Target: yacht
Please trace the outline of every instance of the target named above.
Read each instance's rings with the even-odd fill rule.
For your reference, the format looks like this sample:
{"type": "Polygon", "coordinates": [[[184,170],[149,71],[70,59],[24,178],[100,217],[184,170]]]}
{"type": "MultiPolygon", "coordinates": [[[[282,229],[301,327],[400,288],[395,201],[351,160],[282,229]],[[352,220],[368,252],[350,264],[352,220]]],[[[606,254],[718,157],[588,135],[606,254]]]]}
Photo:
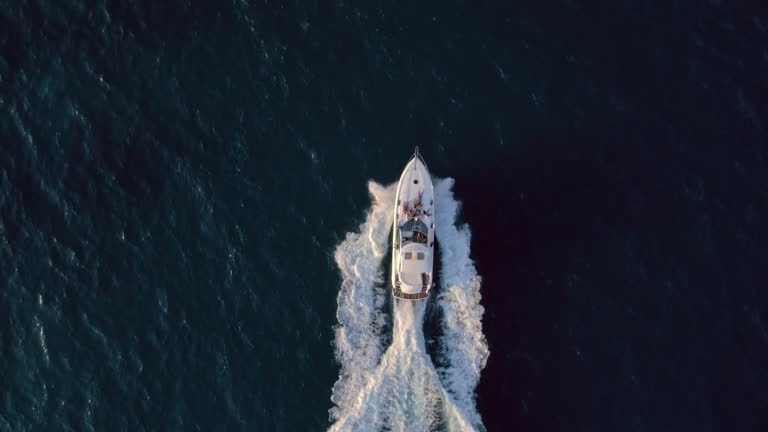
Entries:
{"type": "Polygon", "coordinates": [[[434,248],[435,244],[434,205],[434,191],[430,174],[416,146],[414,154],[410,159],[401,175],[398,185],[395,204],[392,246],[392,272],[391,277],[394,297],[407,300],[427,299],[430,289],[434,286],[433,277],[434,248]]]}

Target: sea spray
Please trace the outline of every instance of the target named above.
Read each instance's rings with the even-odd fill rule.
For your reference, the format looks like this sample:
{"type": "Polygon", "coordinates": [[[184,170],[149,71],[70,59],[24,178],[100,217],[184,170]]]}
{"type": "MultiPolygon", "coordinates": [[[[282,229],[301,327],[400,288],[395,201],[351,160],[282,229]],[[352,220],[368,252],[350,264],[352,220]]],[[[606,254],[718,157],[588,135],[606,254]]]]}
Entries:
{"type": "Polygon", "coordinates": [[[387,349],[373,374],[369,378],[365,386],[359,389],[355,404],[341,416],[331,430],[340,431],[395,430],[400,431],[430,431],[437,422],[441,400],[440,383],[429,356],[425,353],[422,326],[425,306],[423,302],[413,302],[396,300],[393,309],[393,328],[392,345],[387,349]]]}
{"type": "Polygon", "coordinates": [[[438,371],[446,389],[455,399],[457,407],[465,409],[464,415],[478,428],[483,427],[475,406],[475,389],[479,381],[481,371],[485,367],[489,354],[489,350],[482,328],[482,317],[484,310],[480,303],[480,278],[470,257],[470,231],[467,225],[456,226],[456,221],[459,211],[459,202],[455,200],[452,192],[453,178],[439,180],[435,187],[436,203],[436,236],[440,242],[441,262],[440,276],[441,286],[437,299],[443,318],[441,323],[443,334],[440,340],[440,352],[442,363],[446,365],[438,371]]]}
{"type": "Polygon", "coordinates": [[[336,406],[330,410],[333,431],[381,430],[414,431],[444,430],[461,431],[484,429],[474,401],[474,390],[488,355],[488,349],[481,331],[482,308],[479,304],[479,278],[469,258],[469,232],[466,226],[456,228],[453,224],[459,207],[451,193],[452,179],[439,181],[436,191],[437,234],[442,258],[442,291],[437,297],[443,316],[444,335],[440,341],[443,368],[437,371],[425,348],[423,325],[426,302],[393,300],[392,344],[382,353],[383,329],[385,325],[384,303],[390,295],[388,285],[383,283],[382,261],[388,244],[392,219],[395,185],[385,187],[369,182],[373,204],[358,232],[349,234],[336,250],[336,261],[340,268],[342,283],[338,299],[336,338],[336,356],[341,365],[340,377],[333,389],[332,400],[336,406]],[[447,270],[445,266],[461,267],[447,270]],[[468,319],[473,322],[455,322],[468,319]]]}
{"type": "Polygon", "coordinates": [[[357,392],[365,385],[365,381],[377,366],[382,352],[381,339],[381,331],[384,326],[385,316],[382,310],[385,299],[385,292],[381,285],[383,274],[381,263],[384,257],[392,218],[396,184],[385,187],[369,181],[369,190],[373,200],[373,204],[358,232],[348,233],[345,239],[335,250],[335,260],[340,270],[342,283],[337,300],[337,316],[338,324],[335,330],[336,357],[341,366],[340,375],[333,389],[332,400],[336,406],[330,410],[331,419],[337,420],[347,411],[354,401],[357,392]]]}

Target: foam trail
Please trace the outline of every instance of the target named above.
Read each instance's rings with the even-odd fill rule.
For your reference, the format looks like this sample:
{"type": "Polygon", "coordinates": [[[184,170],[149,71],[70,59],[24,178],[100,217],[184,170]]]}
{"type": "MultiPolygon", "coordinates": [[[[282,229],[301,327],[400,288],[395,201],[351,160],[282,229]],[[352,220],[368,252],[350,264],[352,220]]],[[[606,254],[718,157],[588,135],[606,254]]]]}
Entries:
{"type": "Polygon", "coordinates": [[[348,431],[377,430],[392,430],[405,431],[409,430],[426,431],[431,429],[436,423],[441,400],[439,380],[428,356],[424,354],[424,344],[420,325],[423,321],[424,305],[398,301],[395,305],[393,333],[393,343],[386,351],[378,366],[364,387],[360,389],[354,405],[334,426],[331,430],[348,431]]]}
{"type": "Polygon", "coordinates": [[[396,184],[385,187],[370,181],[369,190],[373,199],[373,204],[358,233],[348,233],[345,240],[335,250],[335,260],[341,272],[342,284],[337,300],[338,305],[337,314],[338,324],[335,337],[336,357],[341,365],[340,376],[333,389],[332,400],[336,406],[330,410],[331,419],[338,419],[351,405],[358,389],[363,387],[367,378],[374,370],[380,358],[382,349],[380,337],[385,317],[381,310],[385,299],[384,289],[375,286],[382,281],[383,271],[381,263],[384,256],[393,215],[393,203],[396,191],[396,184]]]}
{"type": "Polygon", "coordinates": [[[466,225],[458,229],[452,225],[458,208],[450,190],[453,183],[451,179],[439,181],[436,190],[436,223],[446,225],[437,232],[442,255],[444,293],[438,296],[439,305],[444,314],[444,335],[440,340],[441,354],[446,365],[437,372],[425,348],[423,325],[426,303],[394,300],[393,313],[392,343],[382,355],[382,329],[386,320],[382,308],[389,292],[383,281],[382,259],[388,246],[395,190],[395,185],[384,187],[369,182],[373,204],[358,233],[350,233],[336,250],[336,260],[341,272],[342,284],[338,299],[336,339],[336,355],[341,365],[340,377],[333,389],[332,400],[336,406],[331,409],[332,431],[382,430],[401,431],[424,431],[435,430],[466,431],[484,428],[474,402],[474,390],[488,355],[488,349],[481,331],[482,308],[479,304],[479,279],[469,258],[469,233],[466,225]],[[460,319],[476,320],[471,323],[455,323],[460,319]],[[449,269],[445,266],[460,265],[461,269],[449,269]]]}
{"type": "Polygon", "coordinates": [[[437,300],[443,316],[442,324],[443,332],[440,342],[440,352],[447,365],[439,370],[443,384],[456,401],[456,405],[464,410],[463,414],[475,427],[482,428],[482,422],[475,405],[475,389],[479,381],[481,371],[485,367],[489,354],[489,349],[482,328],[482,317],[484,310],[480,303],[480,278],[470,257],[470,230],[466,224],[458,227],[455,225],[460,203],[454,199],[452,189],[454,181],[450,177],[437,182],[435,189],[436,236],[440,244],[441,260],[441,288],[437,300]]]}

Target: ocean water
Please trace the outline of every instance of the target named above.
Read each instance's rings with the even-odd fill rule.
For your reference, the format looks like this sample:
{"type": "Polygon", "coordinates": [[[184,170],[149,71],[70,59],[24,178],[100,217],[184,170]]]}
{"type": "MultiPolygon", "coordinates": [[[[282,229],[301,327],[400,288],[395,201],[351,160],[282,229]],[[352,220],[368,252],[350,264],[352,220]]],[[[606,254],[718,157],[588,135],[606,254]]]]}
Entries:
{"type": "Polygon", "coordinates": [[[768,429],[768,241],[768,136],[768,18],[759,2],[364,2],[268,1],[190,2],[0,1],[0,431],[314,430],[761,431],[768,429]],[[426,304],[397,304],[387,292],[387,210],[394,182],[417,144],[432,171],[439,191],[439,284],[426,304]]]}

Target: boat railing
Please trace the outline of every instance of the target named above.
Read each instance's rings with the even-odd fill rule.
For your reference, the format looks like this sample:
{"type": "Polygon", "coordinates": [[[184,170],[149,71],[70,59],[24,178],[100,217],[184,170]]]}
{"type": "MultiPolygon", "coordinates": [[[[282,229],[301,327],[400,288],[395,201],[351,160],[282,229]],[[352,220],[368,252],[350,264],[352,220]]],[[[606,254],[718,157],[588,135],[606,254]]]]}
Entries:
{"type": "Polygon", "coordinates": [[[415,147],[414,153],[409,160],[410,161],[411,159],[418,158],[427,169],[428,172],[429,170],[426,163],[421,155],[420,156],[419,148],[420,147],[416,146],[415,147]]]}
{"type": "Polygon", "coordinates": [[[423,290],[418,293],[405,293],[398,289],[395,289],[393,292],[394,297],[402,299],[411,300],[423,299],[429,296],[428,290],[423,290]]]}

